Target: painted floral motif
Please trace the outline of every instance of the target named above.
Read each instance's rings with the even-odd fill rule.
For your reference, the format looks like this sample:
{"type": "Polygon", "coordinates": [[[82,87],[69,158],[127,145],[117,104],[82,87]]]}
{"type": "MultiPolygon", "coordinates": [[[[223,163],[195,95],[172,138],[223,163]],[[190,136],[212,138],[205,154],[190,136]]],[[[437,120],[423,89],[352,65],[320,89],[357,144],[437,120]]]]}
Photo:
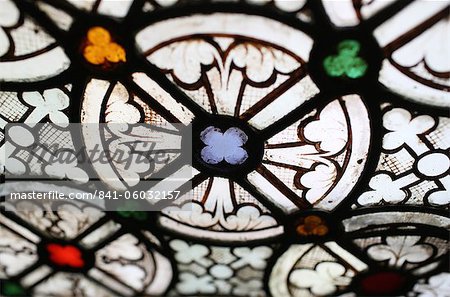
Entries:
{"type": "Polygon", "coordinates": [[[325,164],[314,164],[317,166],[312,166],[310,171],[308,171],[302,175],[298,180],[294,180],[294,184],[297,184],[297,188],[305,187],[306,191],[305,198],[310,201],[314,201],[318,197],[323,197],[326,192],[333,187],[336,181],[338,174],[338,169],[333,162],[323,160],[325,164]]]}
{"type": "Polygon", "coordinates": [[[184,264],[188,264],[194,262],[195,262],[201,265],[208,265],[212,262],[204,258],[209,254],[208,248],[204,246],[199,244],[190,245],[182,240],[174,240],[170,242],[171,248],[176,251],[175,255],[175,259],[179,262],[184,264]]]}
{"type": "MultiPolygon", "coordinates": [[[[136,39],[138,45],[149,61],[154,64],[173,81],[205,111],[215,114],[223,114],[242,118],[260,130],[266,127],[282,117],[288,106],[295,108],[319,91],[312,82],[303,66],[311,45],[310,38],[301,32],[296,32],[285,26],[267,19],[254,16],[244,16],[233,14],[219,13],[206,16],[194,15],[188,18],[167,20],[154,27],[149,26],[137,34],[136,39]],[[156,38],[154,31],[163,32],[172,26],[181,27],[186,29],[167,36],[163,34],[156,38]],[[279,27],[277,36],[270,37],[260,34],[269,25],[279,27]],[[235,22],[245,22],[249,25],[238,28],[239,33],[229,29],[235,22]],[[275,46],[274,41],[288,40],[283,47],[275,46]],[[197,34],[198,31],[217,32],[213,34],[197,34]],[[257,31],[250,29],[254,26],[265,26],[257,31]],[[302,100],[288,100],[292,96],[296,96],[302,100]],[[264,105],[256,104],[264,99],[268,103],[264,105]],[[293,45],[302,44],[300,48],[293,45]]],[[[145,90],[143,82],[137,81],[145,90]]]]}
{"type": "Polygon", "coordinates": [[[444,1],[437,2],[432,5],[428,3],[419,1],[401,11],[377,28],[373,33],[383,50],[385,56],[379,78],[380,82],[395,92],[400,94],[408,100],[414,101],[434,106],[449,107],[450,105],[447,99],[450,85],[450,64],[448,59],[444,58],[449,50],[450,46],[446,38],[448,34],[450,23],[448,16],[448,3],[444,1]],[[420,13],[420,19],[416,18],[420,13]]]}
{"type": "Polygon", "coordinates": [[[232,95],[231,83],[238,78],[233,72],[232,65],[236,65],[240,69],[244,69],[247,77],[252,81],[261,83],[267,81],[272,75],[274,71],[285,74],[288,74],[300,66],[298,61],[293,57],[277,49],[267,46],[262,47],[249,42],[236,45],[231,44],[229,49],[222,49],[231,52],[225,61],[216,47],[204,40],[196,40],[194,41],[180,41],[167,48],[160,49],[150,56],[150,60],[162,68],[167,69],[172,69],[173,75],[187,84],[193,84],[199,80],[201,76],[201,65],[211,65],[216,61],[222,77],[219,86],[215,80],[211,80],[214,89],[218,88],[218,95],[224,96],[223,101],[226,95],[232,95]],[[165,60],[167,56],[171,57],[170,61],[165,60]],[[190,59],[183,59],[184,56],[190,56],[190,59]],[[175,61],[183,61],[183,63],[179,63],[175,61]],[[272,58],[277,57],[276,61],[272,58]]]}
{"type": "Polygon", "coordinates": [[[82,296],[110,297],[111,293],[110,291],[82,274],[62,272],[58,272],[53,275],[36,286],[33,291],[34,296],[73,296],[74,292],[82,296]],[[58,286],[53,285],[57,282],[58,286]]]}
{"type": "Polygon", "coordinates": [[[55,161],[45,167],[45,171],[48,175],[52,177],[56,177],[60,179],[67,178],[74,181],[81,183],[86,183],[89,179],[89,177],[85,171],[77,166],[78,162],[76,156],[72,152],[66,151],[60,151],[55,157],[55,161]],[[64,162],[60,162],[61,159],[64,162]]]}
{"type": "Polygon", "coordinates": [[[16,211],[19,217],[34,227],[56,238],[69,240],[76,237],[104,216],[104,214],[96,207],[87,204],[61,203],[57,205],[41,204],[28,201],[21,201],[11,205],[7,205],[9,210],[16,211]],[[53,212],[47,210],[52,208],[56,210],[53,212]],[[18,208],[22,211],[17,211],[18,208]]]}
{"type": "Polygon", "coordinates": [[[348,218],[343,220],[344,229],[352,238],[354,244],[372,259],[378,262],[378,267],[383,267],[382,271],[375,269],[359,280],[367,279],[367,292],[360,292],[361,295],[381,295],[398,293],[397,289],[405,283],[411,275],[418,277],[429,273],[441,265],[445,265],[448,251],[449,239],[442,232],[442,236],[433,236],[429,230],[443,230],[440,226],[446,226],[450,224],[450,219],[444,215],[411,211],[405,211],[376,209],[371,213],[363,213],[355,215],[348,214],[348,218]],[[382,282],[384,286],[376,285],[382,282]],[[409,234],[405,236],[405,229],[409,234]],[[391,280],[388,283],[382,280],[391,280]]]}
{"type": "Polygon", "coordinates": [[[37,249],[35,245],[22,236],[16,234],[1,226],[0,231],[0,256],[1,260],[0,265],[0,278],[4,279],[18,274],[30,266],[37,261],[37,249]]]}
{"type": "Polygon", "coordinates": [[[330,262],[322,262],[317,265],[314,270],[312,269],[297,269],[293,271],[288,280],[295,286],[302,288],[308,288],[314,295],[321,296],[326,296],[335,292],[338,286],[345,286],[349,284],[352,279],[344,275],[346,271],[345,267],[338,263],[330,262]]]}
{"type": "Polygon", "coordinates": [[[305,125],[299,128],[303,133],[298,136],[303,134],[306,139],[317,144],[322,151],[332,154],[338,153],[340,151],[344,148],[348,141],[348,128],[345,121],[345,117],[342,111],[337,106],[337,102],[333,102],[321,110],[319,115],[318,115],[305,125]]]}
{"type": "Polygon", "coordinates": [[[343,198],[343,191],[349,191],[362,168],[367,153],[369,137],[365,132],[364,126],[368,124],[365,107],[357,96],[351,95],[327,104],[322,110],[313,113],[304,119],[297,122],[268,140],[264,154],[263,166],[285,184],[289,189],[316,207],[330,209],[334,208],[343,198]],[[351,122],[358,122],[357,129],[351,122]],[[355,149],[350,149],[353,145],[355,149]]]}
{"type": "Polygon", "coordinates": [[[113,91],[106,105],[105,118],[105,123],[126,123],[131,124],[140,122],[141,116],[140,111],[136,105],[130,104],[131,99],[128,91],[123,84],[117,83],[114,87],[113,91]]]}
{"type": "Polygon", "coordinates": [[[369,267],[353,255],[345,251],[335,242],[327,242],[317,245],[310,243],[290,245],[286,251],[281,256],[277,257],[277,260],[271,271],[269,282],[269,286],[272,296],[300,297],[307,296],[339,296],[339,291],[348,287],[356,273],[366,270],[369,267]]]}
{"type": "Polygon", "coordinates": [[[145,289],[152,281],[154,271],[156,263],[148,253],[144,244],[141,243],[138,238],[130,234],[126,234],[108,244],[105,248],[96,253],[96,263],[97,267],[120,279],[123,279],[125,284],[130,286],[139,291],[145,289]],[[133,275],[133,278],[127,278],[128,274],[133,275]]]}
{"type": "Polygon", "coordinates": [[[432,117],[425,115],[418,116],[413,118],[409,111],[399,108],[395,108],[385,113],[383,117],[383,126],[390,131],[383,137],[383,147],[387,150],[394,150],[400,147],[404,144],[411,146],[414,149],[421,145],[422,141],[418,139],[419,135],[424,133],[429,130],[436,124],[432,117]]]}
{"type": "Polygon", "coordinates": [[[231,266],[238,267],[248,265],[256,269],[262,269],[266,266],[268,258],[272,255],[272,251],[269,247],[263,246],[253,248],[243,247],[238,247],[234,249],[234,254],[241,258],[231,266]]]}
{"type": "Polygon", "coordinates": [[[180,279],[181,283],[177,285],[177,290],[187,295],[192,295],[197,293],[204,294],[214,294],[217,290],[215,286],[212,281],[213,281],[213,277],[209,275],[200,276],[196,276],[196,275],[188,272],[180,273],[180,279]]]}
{"type": "Polygon", "coordinates": [[[264,237],[277,236],[282,232],[282,228],[275,219],[268,209],[267,209],[255,198],[237,184],[229,181],[223,178],[215,177],[207,179],[181,198],[187,201],[180,206],[170,206],[163,209],[161,221],[164,222],[166,227],[171,229],[176,232],[188,233],[192,236],[207,236],[220,240],[229,240],[231,235],[234,240],[246,242],[264,237]],[[179,227],[188,227],[182,229],[179,227]]]}
{"type": "Polygon", "coordinates": [[[368,204],[375,204],[379,202],[384,201],[390,203],[395,203],[403,201],[404,199],[408,197],[408,192],[402,189],[403,184],[401,179],[393,180],[391,176],[387,174],[379,174],[370,179],[369,185],[372,190],[364,193],[359,197],[358,202],[363,205],[368,204]]]}
{"type": "Polygon", "coordinates": [[[450,161],[448,157],[448,151],[450,144],[446,140],[450,134],[448,117],[434,117],[398,107],[392,107],[388,105],[384,107],[383,126],[387,129],[383,138],[383,148],[376,172],[370,180],[368,189],[357,200],[357,205],[394,204],[409,204],[445,206],[449,204],[450,178],[447,173],[450,168],[450,161]]]}
{"type": "MultiPolygon", "coordinates": [[[[250,205],[245,205],[238,207],[236,214],[228,213],[229,201],[222,201],[224,209],[218,210],[213,217],[210,211],[206,211],[198,201],[185,203],[182,208],[174,207],[166,208],[164,211],[175,217],[181,222],[190,223],[194,226],[205,227],[211,227],[217,224],[219,224],[227,230],[234,231],[243,231],[255,229],[262,229],[275,226],[276,222],[275,219],[268,215],[263,214],[258,208],[250,205]]],[[[208,206],[218,202],[216,197],[209,197],[210,201],[207,202],[208,206]]]]}
{"type": "Polygon", "coordinates": [[[248,153],[242,146],[247,142],[248,138],[244,132],[238,128],[230,128],[222,133],[220,129],[213,127],[208,127],[201,133],[200,138],[206,146],[201,150],[201,156],[204,161],[209,164],[217,164],[224,160],[228,163],[232,165],[242,164],[248,157],[248,153]]]}
{"type": "Polygon", "coordinates": [[[374,259],[378,261],[388,261],[389,265],[398,267],[402,267],[406,263],[414,263],[421,262],[430,258],[433,254],[433,249],[431,245],[419,243],[421,236],[388,236],[386,239],[386,244],[380,244],[372,246],[367,250],[368,254],[374,259]]]}
{"type": "Polygon", "coordinates": [[[450,27],[450,22],[447,20],[442,20],[428,30],[423,33],[423,35],[393,53],[392,57],[395,62],[404,67],[410,68],[418,65],[424,62],[424,68],[437,77],[445,77],[450,71],[450,62],[446,59],[442,59],[443,54],[450,51],[450,44],[447,42],[442,42],[443,39],[447,34],[450,27]]]}
{"type": "Polygon", "coordinates": [[[272,248],[267,246],[241,247],[206,246],[202,244],[191,243],[178,239],[172,239],[169,246],[174,250],[177,263],[180,274],[180,278],[172,293],[179,296],[187,295],[190,296],[194,295],[211,294],[255,297],[264,296],[263,285],[261,278],[269,260],[273,253],[272,248]],[[196,271],[207,271],[207,274],[200,274],[196,271]]]}
{"type": "Polygon", "coordinates": [[[49,90],[45,90],[42,95],[38,92],[27,92],[23,93],[23,98],[26,103],[35,108],[31,114],[27,118],[26,123],[37,123],[41,121],[44,117],[49,116],[51,122],[58,124],[68,123],[68,119],[67,115],[63,112],[69,105],[69,98],[64,92],[59,89],[51,89],[49,90]]]}
{"type": "Polygon", "coordinates": [[[450,290],[450,273],[446,272],[431,276],[426,282],[422,282],[415,285],[413,289],[413,292],[418,294],[417,297],[446,297],[450,296],[449,294],[450,290]]]}

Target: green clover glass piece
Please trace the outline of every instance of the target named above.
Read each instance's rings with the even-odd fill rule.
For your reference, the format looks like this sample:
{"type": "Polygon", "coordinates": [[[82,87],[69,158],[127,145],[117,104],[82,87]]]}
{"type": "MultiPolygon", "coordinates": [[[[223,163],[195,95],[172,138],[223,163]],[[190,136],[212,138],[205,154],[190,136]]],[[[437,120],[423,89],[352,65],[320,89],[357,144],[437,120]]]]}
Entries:
{"type": "Polygon", "coordinates": [[[347,67],[346,74],[347,76],[354,79],[362,77],[365,73],[368,67],[368,66],[364,59],[363,59],[359,57],[355,57],[352,61],[348,68],[347,67]]]}
{"type": "Polygon", "coordinates": [[[325,58],[323,62],[323,66],[327,74],[332,77],[347,77],[353,79],[359,78],[365,75],[368,67],[367,62],[362,58],[357,56],[360,50],[360,43],[355,40],[344,40],[339,43],[337,47],[338,53],[337,55],[330,55],[325,58]]]}
{"type": "Polygon", "coordinates": [[[119,215],[125,218],[127,218],[131,217],[132,213],[131,211],[125,210],[125,208],[118,208],[117,212],[118,212],[119,215]]]}
{"type": "Polygon", "coordinates": [[[25,296],[25,291],[23,287],[19,284],[14,282],[12,282],[7,281],[2,284],[3,288],[2,289],[2,293],[6,296],[25,296]]]}
{"type": "Polygon", "coordinates": [[[345,74],[346,67],[345,64],[345,60],[343,61],[342,57],[334,56],[330,56],[326,57],[323,64],[326,71],[329,76],[335,77],[339,77],[345,74]]]}
{"type": "Polygon", "coordinates": [[[123,205],[117,208],[117,213],[121,216],[125,218],[132,218],[136,220],[142,221],[147,219],[148,217],[147,213],[144,211],[137,211],[135,210],[138,206],[136,202],[131,200],[132,201],[128,201],[123,205]]]}
{"type": "Polygon", "coordinates": [[[338,53],[342,56],[347,56],[356,57],[358,54],[360,50],[360,44],[358,41],[354,40],[345,40],[339,43],[337,49],[338,49],[338,53]]]}
{"type": "Polygon", "coordinates": [[[142,221],[147,219],[148,217],[146,212],[142,211],[134,211],[132,216],[133,216],[134,219],[142,221]]]}

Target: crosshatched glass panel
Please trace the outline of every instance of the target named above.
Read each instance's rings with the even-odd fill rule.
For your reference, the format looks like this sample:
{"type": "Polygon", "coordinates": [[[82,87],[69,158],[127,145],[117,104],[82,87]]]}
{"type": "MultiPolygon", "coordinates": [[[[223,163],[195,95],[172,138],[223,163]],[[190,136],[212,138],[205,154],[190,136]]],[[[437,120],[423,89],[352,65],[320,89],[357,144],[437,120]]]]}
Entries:
{"type": "Polygon", "coordinates": [[[445,297],[450,295],[449,231],[450,227],[450,2],[446,0],[236,0],[0,0],[0,210],[0,296],[103,296],[248,296],[252,297],[363,296],[445,297]]]}

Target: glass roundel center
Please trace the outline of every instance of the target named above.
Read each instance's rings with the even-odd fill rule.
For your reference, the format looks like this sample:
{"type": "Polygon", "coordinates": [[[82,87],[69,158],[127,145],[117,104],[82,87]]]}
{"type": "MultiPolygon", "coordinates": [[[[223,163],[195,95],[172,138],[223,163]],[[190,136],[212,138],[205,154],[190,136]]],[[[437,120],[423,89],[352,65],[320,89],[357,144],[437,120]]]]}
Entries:
{"type": "Polygon", "coordinates": [[[247,123],[236,118],[224,116],[214,116],[210,118],[196,121],[193,125],[193,159],[197,168],[209,174],[223,176],[233,176],[241,174],[245,174],[255,169],[262,159],[263,143],[258,136],[256,131],[251,128],[247,123]]]}
{"type": "Polygon", "coordinates": [[[126,53],[123,47],[119,44],[114,41],[109,31],[102,27],[97,26],[91,28],[87,31],[86,42],[83,51],[83,55],[87,62],[94,65],[102,65],[105,67],[110,67],[110,64],[114,64],[119,63],[126,62],[126,53]]]}
{"type": "Polygon", "coordinates": [[[248,158],[248,153],[243,146],[248,141],[248,136],[241,129],[234,127],[229,128],[223,133],[220,128],[210,126],[201,132],[200,137],[205,146],[201,151],[201,157],[203,161],[209,164],[217,164],[223,161],[232,165],[239,165],[245,162],[248,158]]]}

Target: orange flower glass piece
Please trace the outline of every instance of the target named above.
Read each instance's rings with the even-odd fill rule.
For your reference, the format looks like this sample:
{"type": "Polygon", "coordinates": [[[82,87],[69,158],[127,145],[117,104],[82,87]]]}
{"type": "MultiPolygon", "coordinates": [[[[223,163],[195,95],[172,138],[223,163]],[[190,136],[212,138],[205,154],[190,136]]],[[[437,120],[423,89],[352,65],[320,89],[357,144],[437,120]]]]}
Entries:
{"type": "Polygon", "coordinates": [[[322,236],[327,234],[329,230],[325,223],[323,219],[322,220],[319,216],[313,215],[309,215],[311,216],[308,216],[303,219],[303,223],[299,225],[296,229],[297,233],[302,236],[307,236],[311,235],[322,236]]]}
{"type": "Polygon", "coordinates": [[[110,33],[105,29],[101,27],[94,27],[90,28],[87,34],[87,44],[84,49],[83,54],[85,59],[90,63],[96,65],[100,65],[109,62],[113,63],[124,62],[126,61],[126,52],[122,46],[112,41],[110,33]]]}

